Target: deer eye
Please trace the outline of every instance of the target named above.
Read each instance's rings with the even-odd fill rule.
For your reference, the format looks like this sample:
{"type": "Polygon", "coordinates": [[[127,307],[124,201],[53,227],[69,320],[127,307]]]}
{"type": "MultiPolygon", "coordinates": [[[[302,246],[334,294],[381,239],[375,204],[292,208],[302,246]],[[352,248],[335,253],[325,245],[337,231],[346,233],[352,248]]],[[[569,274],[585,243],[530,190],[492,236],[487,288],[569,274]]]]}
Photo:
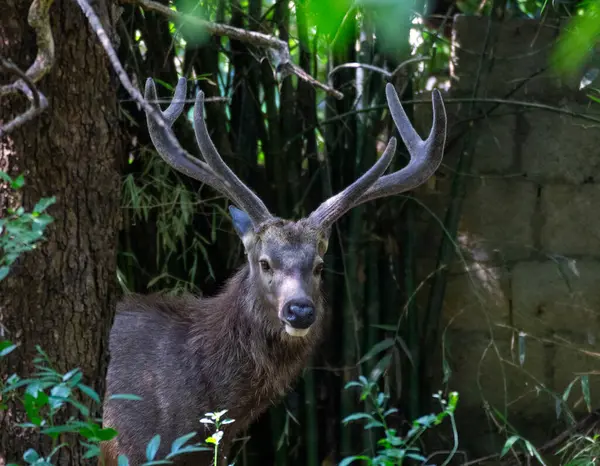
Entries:
{"type": "Polygon", "coordinates": [[[320,276],[323,270],[324,264],[322,263],[320,263],[316,265],[314,270],[314,274],[318,276],[319,274],[320,276]]]}
{"type": "Polygon", "coordinates": [[[271,268],[267,260],[263,259],[262,258],[259,262],[260,265],[262,270],[265,272],[269,272],[271,269],[271,268]]]}

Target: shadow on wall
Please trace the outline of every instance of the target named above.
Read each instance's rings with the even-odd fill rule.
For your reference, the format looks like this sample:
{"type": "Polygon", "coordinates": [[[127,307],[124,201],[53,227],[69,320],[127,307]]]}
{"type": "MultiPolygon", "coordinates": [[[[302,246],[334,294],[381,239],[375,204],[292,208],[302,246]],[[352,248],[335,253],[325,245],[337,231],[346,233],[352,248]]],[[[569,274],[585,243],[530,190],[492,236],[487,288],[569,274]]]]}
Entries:
{"type": "MultiPolygon", "coordinates": [[[[444,304],[443,362],[437,373],[449,375],[448,388],[460,392],[458,416],[461,447],[474,457],[499,452],[511,431],[504,431],[507,421],[535,444],[543,445],[568,426],[571,421],[598,404],[600,393],[600,350],[599,346],[600,282],[600,216],[595,212],[600,203],[600,104],[591,102],[575,82],[562,81],[549,69],[548,58],[561,26],[557,23],[518,19],[490,25],[487,18],[460,16],[454,22],[451,89],[446,97],[449,120],[448,151],[437,179],[438,193],[420,196],[441,220],[449,203],[452,184],[460,177],[466,188],[456,245],[460,253],[450,267],[444,304]],[[496,104],[485,100],[457,103],[451,99],[471,97],[479,69],[478,99],[503,99],[515,102],[511,105],[501,104],[485,117],[472,118],[482,110],[490,111],[496,104]],[[471,168],[456,174],[457,159],[464,151],[473,155],[471,168]],[[489,27],[490,42],[482,63],[483,41],[489,27]],[[475,123],[469,132],[469,122],[475,123]]],[[[430,213],[422,212],[424,231],[420,255],[429,274],[434,269],[438,245],[443,235],[438,223],[431,222],[430,213]]],[[[421,110],[417,115],[424,129],[431,116],[421,110]]]]}

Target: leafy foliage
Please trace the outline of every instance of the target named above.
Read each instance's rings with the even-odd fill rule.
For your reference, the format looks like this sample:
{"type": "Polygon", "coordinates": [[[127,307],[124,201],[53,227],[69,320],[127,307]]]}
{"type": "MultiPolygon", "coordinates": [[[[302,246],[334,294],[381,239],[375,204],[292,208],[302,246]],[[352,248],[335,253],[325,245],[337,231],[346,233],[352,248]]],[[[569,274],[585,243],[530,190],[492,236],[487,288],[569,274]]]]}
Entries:
{"type": "MultiPolygon", "coordinates": [[[[11,375],[5,382],[0,382],[0,410],[6,410],[9,403],[21,403],[26,414],[27,421],[17,425],[24,429],[34,429],[41,434],[52,438],[52,450],[46,455],[31,448],[26,451],[23,457],[24,463],[39,466],[53,466],[53,458],[61,448],[72,447],[67,443],[58,443],[58,439],[64,434],[74,434],[84,452],[84,458],[89,459],[100,456],[100,443],[108,441],[118,436],[118,432],[112,428],[100,426],[102,421],[91,416],[89,408],[82,402],[82,398],[87,398],[94,404],[100,404],[100,396],[90,387],[82,383],[83,375],[77,368],[63,374],[59,372],[53,367],[47,354],[38,345],[36,349],[38,356],[33,360],[35,370],[28,378],[22,378],[15,374],[11,375]],[[68,417],[63,424],[56,423],[59,413],[64,413],[68,407],[74,408],[75,414],[68,417]]],[[[161,441],[160,435],[156,435],[148,442],[146,450],[146,461],[141,466],[165,465],[172,464],[172,458],[182,454],[203,451],[211,451],[211,448],[202,443],[189,443],[198,433],[191,432],[173,441],[168,455],[163,460],[156,457],[161,441]]],[[[225,411],[216,414],[207,412],[206,416],[216,425],[217,430],[205,443],[214,444],[215,458],[217,454],[218,441],[213,441],[216,435],[219,439],[223,436],[222,426],[234,421],[229,419],[221,419],[225,411]]],[[[0,342],[0,359],[7,356],[18,347],[7,339],[0,342]]],[[[128,394],[111,395],[111,399],[122,399],[134,402],[141,398],[128,394]]],[[[121,466],[129,466],[129,459],[122,454],[118,460],[121,466]]],[[[7,466],[18,466],[15,462],[7,466]]],[[[206,418],[201,423],[206,424],[206,418]]]]}
{"type": "Polygon", "coordinates": [[[425,464],[427,460],[416,443],[425,431],[441,424],[445,418],[449,418],[452,424],[455,443],[455,447],[444,461],[443,465],[449,464],[456,451],[458,444],[457,432],[454,420],[454,415],[458,401],[458,394],[454,392],[450,393],[448,400],[443,399],[439,393],[433,396],[439,400],[442,410],[437,414],[430,414],[419,418],[413,421],[411,427],[406,434],[402,435],[395,429],[389,426],[387,420],[389,416],[397,412],[399,410],[387,406],[388,398],[385,393],[378,391],[377,383],[362,376],[357,380],[350,382],[346,385],[346,389],[356,387],[360,389],[360,401],[369,400],[374,408],[369,412],[354,413],[344,418],[342,422],[346,424],[356,421],[365,421],[364,430],[378,429],[383,430],[384,435],[376,442],[379,447],[376,457],[370,457],[366,455],[355,455],[343,459],[338,466],[346,466],[357,461],[363,461],[370,466],[393,466],[405,464],[405,460],[411,459],[425,464]]]}
{"type": "Polygon", "coordinates": [[[554,64],[557,69],[565,73],[571,73],[578,70],[593,51],[595,46],[600,40],[600,0],[584,0],[579,5],[578,11],[571,21],[554,51],[554,64]]]}
{"type": "MultiPolygon", "coordinates": [[[[20,255],[36,248],[37,243],[42,240],[45,229],[53,220],[51,216],[45,213],[48,207],[55,203],[55,197],[41,198],[30,212],[26,212],[24,208],[20,206],[16,208],[8,208],[6,216],[0,218],[0,281],[7,277],[11,267],[20,255]]],[[[0,180],[6,183],[13,191],[18,192],[26,183],[22,174],[13,179],[6,173],[0,170],[0,180]]]]}

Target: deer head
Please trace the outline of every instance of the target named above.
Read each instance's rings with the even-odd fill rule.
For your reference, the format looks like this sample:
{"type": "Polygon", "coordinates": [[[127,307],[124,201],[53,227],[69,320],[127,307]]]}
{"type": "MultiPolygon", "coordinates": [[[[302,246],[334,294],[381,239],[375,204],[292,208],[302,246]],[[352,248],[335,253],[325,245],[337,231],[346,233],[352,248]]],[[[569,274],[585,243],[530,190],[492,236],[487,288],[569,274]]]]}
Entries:
{"type": "MultiPolygon", "coordinates": [[[[178,144],[173,145],[174,138],[167,137],[173,123],[183,110],[186,92],[186,78],[180,78],[172,102],[162,114],[165,125],[158,124],[151,115],[146,116],[151,139],[160,156],[173,168],[210,186],[232,201],[237,207],[229,207],[234,227],[243,242],[252,283],[262,303],[255,318],[268,322],[272,329],[294,337],[304,337],[322,310],[320,287],[324,256],[327,250],[331,227],[334,222],[355,206],[382,197],[394,195],[414,188],[426,181],[437,169],[441,163],[446,135],[446,114],[442,98],[437,90],[433,90],[433,125],[428,137],[424,142],[411,125],[392,85],[387,83],[386,95],[390,112],[411,157],[407,166],[396,172],[384,175],[396,151],[396,139],[391,137],[382,155],[374,165],[350,186],[325,201],[307,217],[297,221],[284,220],[271,214],[261,199],[244,184],[225,163],[216,149],[208,133],[203,115],[204,94],[201,90],[196,97],[193,122],[197,142],[205,161],[193,157],[178,144]]],[[[154,82],[149,78],[146,83],[145,97],[155,109],[159,110],[154,82]]]]}

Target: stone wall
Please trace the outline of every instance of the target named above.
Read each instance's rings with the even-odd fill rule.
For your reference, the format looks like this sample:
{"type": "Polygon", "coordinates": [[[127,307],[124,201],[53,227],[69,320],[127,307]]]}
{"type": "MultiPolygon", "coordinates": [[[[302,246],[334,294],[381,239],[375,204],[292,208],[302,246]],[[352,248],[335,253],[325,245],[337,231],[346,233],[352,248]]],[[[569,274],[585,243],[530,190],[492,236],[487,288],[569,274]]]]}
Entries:
{"type": "MultiPolygon", "coordinates": [[[[432,192],[430,185],[419,190],[420,199],[442,220],[450,203],[452,184],[456,182],[457,161],[461,153],[473,153],[472,165],[461,174],[466,186],[458,234],[458,255],[451,265],[444,305],[444,356],[451,373],[447,388],[459,391],[460,445],[475,455],[500,451],[505,437],[496,434],[502,421],[490,413],[497,409],[530,440],[542,444],[564,427],[564,415],[567,407],[577,415],[587,410],[580,380],[573,385],[565,406],[557,401],[575,378],[586,372],[600,372],[600,131],[600,104],[592,103],[579,86],[579,78],[562,79],[549,69],[549,57],[562,25],[557,21],[509,20],[497,25],[483,18],[457,16],[454,23],[450,89],[444,95],[449,116],[449,147],[432,192]],[[478,99],[500,99],[522,102],[509,105],[486,101],[468,102],[476,85],[478,99]],[[490,110],[497,104],[497,108],[486,117],[471,118],[482,109],[490,110]],[[466,99],[459,104],[451,99],[466,99]],[[584,114],[587,120],[573,114],[584,114]]],[[[423,228],[419,252],[424,276],[434,270],[438,245],[443,235],[438,222],[431,222],[431,214],[423,210],[420,218],[423,228]]],[[[592,407],[600,407],[600,375],[588,375],[592,407]]],[[[422,134],[426,134],[432,120],[424,105],[417,113],[422,134]]]]}

